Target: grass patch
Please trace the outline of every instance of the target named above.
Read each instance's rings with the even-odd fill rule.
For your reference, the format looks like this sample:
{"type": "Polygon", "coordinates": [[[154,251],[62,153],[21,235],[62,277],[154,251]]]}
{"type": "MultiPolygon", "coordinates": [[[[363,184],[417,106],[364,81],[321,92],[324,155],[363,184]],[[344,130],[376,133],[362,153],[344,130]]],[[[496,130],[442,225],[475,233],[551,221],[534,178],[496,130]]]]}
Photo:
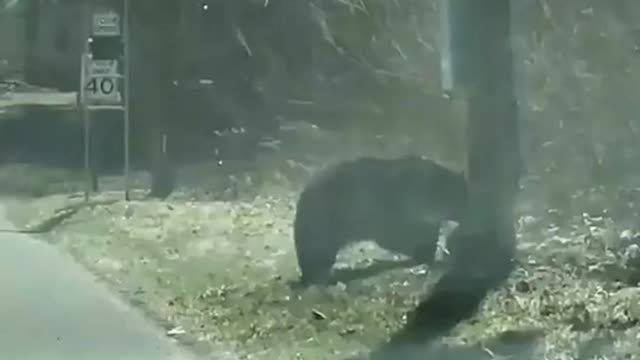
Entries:
{"type": "MultiPolygon", "coordinates": [[[[83,208],[44,237],[74,255],[77,260],[164,326],[170,335],[217,359],[221,350],[242,359],[335,359],[366,352],[402,326],[406,317],[434,281],[438,272],[419,267],[390,266],[387,270],[324,288],[297,289],[290,284],[298,279],[291,225],[299,186],[285,180],[287,159],[276,165],[270,163],[258,184],[251,180],[250,172],[237,168],[231,176],[216,168],[185,169],[180,174],[210,188],[189,183],[165,201],[122,201],[122,192],[106,191],[93,198],[97,201],[114,200],[110,203],[83,208]],[[234,187],[234,195],[227,194],[219,187],[234,187]]],[[[609,218],[584,215],[563,219],[561,227],[553,225],[554,219],[534,206],[520,206],[518,224],[519,266],[504,288],[489,297],[476,317],[460,326],[442,344],[468,352],[455,358],[494,358],[505,354],[517,358],[588,359],[596,357],[608,359],[638,359],[640,331],[640,291],[636,285],[640,277],[640,259],[628,250],[640,244],[634,228],[626,228],[609,218]],[[544,334],[532,344],[523,344],[521,334],[544,334]]],[[[7,212],[11,220],[22,227],[42,223],[59,209],[83,201],[81,192],[11,202],[7,212]]],[[[374,267],[373,258],[388,262],[400,260],[366,242],[341,252],[337,265],[342,273],[374,267]]],[[[142,191],[133,191],[132,199],[143,199],[142,191]]],[[[523,199],[541,198],[525,193],[523,199]]]]}

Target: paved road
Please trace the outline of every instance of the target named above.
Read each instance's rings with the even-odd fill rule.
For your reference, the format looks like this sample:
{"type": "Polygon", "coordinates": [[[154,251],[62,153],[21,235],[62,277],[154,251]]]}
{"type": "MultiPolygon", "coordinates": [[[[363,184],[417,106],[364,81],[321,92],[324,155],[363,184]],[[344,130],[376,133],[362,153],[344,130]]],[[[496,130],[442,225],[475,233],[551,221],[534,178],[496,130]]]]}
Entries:
{"type": "MultiPolygon", "coordinates": [[[[180,349],[158,329],[101,285],[96,282],[95,278],[67,255],[63,254],[50,245],[22,234],[0,233],[0,359],[35,360],[194,360],[192,356],[180,349]]],[[[0,204],[0,229],[12,228],[4,215],[2,204],[0,204]]]]}

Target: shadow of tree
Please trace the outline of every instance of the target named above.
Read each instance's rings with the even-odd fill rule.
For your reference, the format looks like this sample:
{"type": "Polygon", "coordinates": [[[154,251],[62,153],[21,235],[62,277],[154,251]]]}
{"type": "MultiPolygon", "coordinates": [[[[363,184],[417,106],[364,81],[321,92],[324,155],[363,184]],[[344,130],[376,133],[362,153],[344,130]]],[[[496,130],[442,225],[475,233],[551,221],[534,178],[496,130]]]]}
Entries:
{"type": "MultiPolygon", "coordinates": [[[[440,342],[414,346],[410,348],[401,349],[398,353],[394,354],[393,359],[381,359],[377,358],[374,360],[425,360],[429,359],[446,360],[487,360],[499,358],[507,359],[532,360],[536,358],[535,350],[539,342],[544,335],[542,331],[532,330],[525,331],[506,331],[483,345],[463,346],[446,345],[440,342]]],[[[359,355],[361,356],[349,358],[345,360],[366,360],[373,359],[366,355],[359,355]]]]}
{"type": "Polygon", "coordinates": [[[418,265],[415,261],[411,259],[397,261],[391,260],[376,260],[370,265],[365,268],[353,269],[352,268],[335,270],[329,279],[329,282],[334,284],[338,282],[346,283],[375,276],[384,272],[402,268],[408,268],[418,265]]]}
{"type": "MultiPolygon", "coordinates": [[[[360,268],[356,269],[352,268],[334,270],[331,274],[325,281],[325,285],[334,285],[340,282],[345,283],[345,284],[356,280],[364,279],[375,276],[384,272],[404,268],[409,268],[418,265],[415,261],[411,259],[405,260],[374,260],[371,265],[370,265],[365,268],[360,268]]],[[[305,287],[298,280],[290,282],[291,288],[298,288],[305,287]]]]}

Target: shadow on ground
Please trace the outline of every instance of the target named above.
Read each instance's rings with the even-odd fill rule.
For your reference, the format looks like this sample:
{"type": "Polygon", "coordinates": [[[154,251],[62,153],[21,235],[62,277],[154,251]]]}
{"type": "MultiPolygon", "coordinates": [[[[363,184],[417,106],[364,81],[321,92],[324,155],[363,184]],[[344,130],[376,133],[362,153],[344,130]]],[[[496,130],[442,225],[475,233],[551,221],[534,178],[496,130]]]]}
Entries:
{"type": "MultiPolygon", "coordinates": [[[[540,341],[544,335],[541,331],[506,331],[487,343],[483,346],[479,345],[468,346],[460,345],[446,345],[442,343],[430,344],[409,349],[401,349],[400,354],[394,354],[393,358],[383,359],[376,358],[376,360],[424,360],[428,359],[447,360],[488,360],[500,358],[507,359],[532,360],[537,358],[535,351],[540,341]]],[[[366,355],[349,358],[345,360],[366,360],[371,359],[366,355]]]]}
{"type": "MultiPolygon", "coordinates": [[[[325,280],[325,285],[335,285],[339,283],[347,284],[356,281],[374,277],[388,271],[413,267],[417,265],[415,261],[411,259],[403,260],[392,260],[374,259],[370,265],[364,268],[346,268],[333,270],[330,276],[325,280]]],[[[295,289],[303,288],[304,286],[299,279],[290,282],[291,287],[295,289]]]]}

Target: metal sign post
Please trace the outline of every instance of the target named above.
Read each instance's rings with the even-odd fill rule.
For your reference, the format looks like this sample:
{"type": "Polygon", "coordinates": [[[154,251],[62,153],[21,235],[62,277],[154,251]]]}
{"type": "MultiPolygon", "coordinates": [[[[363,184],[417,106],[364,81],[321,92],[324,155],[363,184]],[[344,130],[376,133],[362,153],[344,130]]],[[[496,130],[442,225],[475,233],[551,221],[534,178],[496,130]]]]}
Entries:
{"type": "Polygon", "coordinates": [[[83,52],[81,56],[81,62],[80,81],[78,94],[79,98],[79,104],[84,131],[84,161],[85,183],[85,191],[84,196],[85,202],[88,202],[90,193],[92,189],[92,183],[90,159],[90,137],[91,133],[90,126],[90,114],[87,108],[87,102],[84,90],[86,79],[86,73],[85,69],[89,51],[89,46],[88,42],[90,31],[88,21],[88,17],[91,12],[91,3],[86,0],[84,9],[83,34],[83,38],[85,39],[83,52]]]}
{"type": "Polygon", "coordinates": [[[129,0],[124,0],[123,38],[124,42],[124,67],[126,70],[126,75],[124,78],[124,88],[126,99],[124,109],[124,132],[123,136],[124,140],[124,170],[125,200],[130,201],[130,110],[129,105],[130,81],[129,77],[130,71],[130,40],[129,17],[129,0]]]}
{"type": "MultiPolygon", "coordinates": [[[[124,167],[125,199],[129,201],[129,106],[128,95],[129,91],[128,77],[129,67],[127,15],[128,1],[124,0],[124,22],[119,14],[111,10],[103,10],[93,11],[91,15],[91,29],[81,61],[81,77],[80,98],[85,127],[85,171],[87,175],[87,187],[84,199],[88,200],[92,180],[91,173],[91,113],[95,111],[103,111],[108,110],[122,111],[124,123],[124,167]]],[[[86,11],[91,12],[89,5],[86,11]]]]}

